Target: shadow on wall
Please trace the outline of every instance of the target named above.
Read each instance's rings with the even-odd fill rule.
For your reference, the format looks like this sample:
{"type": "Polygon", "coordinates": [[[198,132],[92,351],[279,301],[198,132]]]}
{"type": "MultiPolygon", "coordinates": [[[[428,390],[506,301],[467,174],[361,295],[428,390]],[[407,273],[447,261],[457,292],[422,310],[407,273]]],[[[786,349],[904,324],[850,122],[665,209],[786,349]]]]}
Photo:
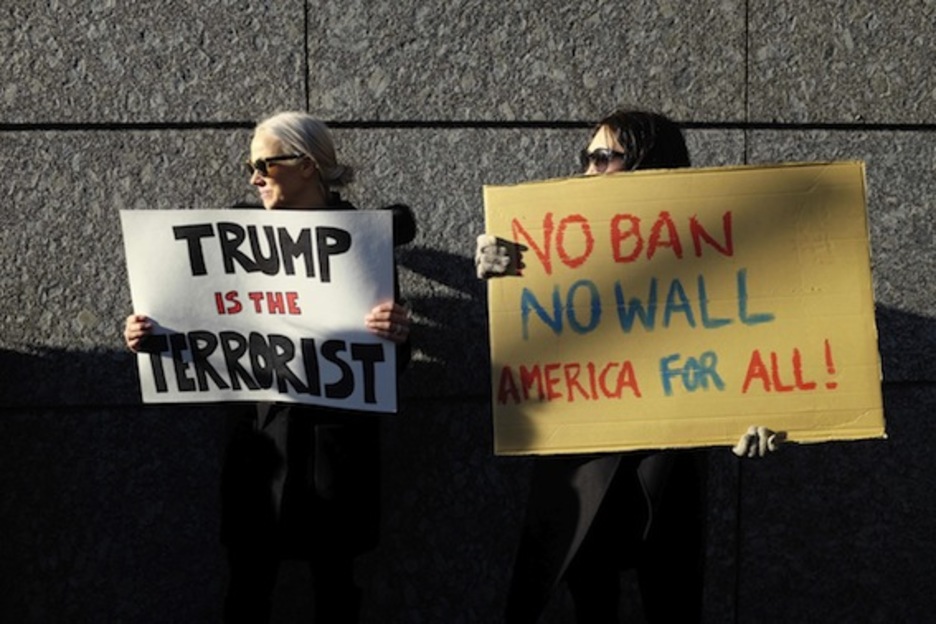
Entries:
{"type": "Polygon", "coordinates": [[[100,373],[111,375],[110,382],[129,387],[114,393],[125,401],[136,372],[127,354],[112,352],[77,352],[38,349],[32,354],[0,350],[0,560],[0,598],[1,619],[12,622],[87,621],[205,621],[205,603],[220,592],[220,546],[217,540],[218,473],[222,421],[212,406],[145,407],[137,405],[110,406],[93,392],[105,384],[94,382],[86,389],[80,387],[100,373]]]}
{"type": "MultiPolygon", "coordinates": [[[[148,623],[155,615],[175,621],[204,621],[205,610],[217,608],[221,571],[217,529],[217,476],[222,452],[220,411],[210,406],[140,407],[133,355],[123,351],[80,352],[37,348],[28,353],[0,349],[0,533],[3,537],[0,576],[17,582],[0,584],[0,611],[12,621],[51,621],[63,614],[111,614],[114,619],[148,623]]],[[[905,512],[889,498],[865,498],[868,509],[851,520],[855,531],[875,532],[878,514],[891,514],[906,534],[891,539],[898,552],[928,539],[914,532],[922,500],[918,484],[936,471],[929,449],[934,436],[917,394],[933,394],[936,320],[881,305],[876,309],[890,439],[884,443],[805,447],[786,454],[787,459],[750,469],[748,489],[762,478],[796,491],[801,474],[836,474],[818,502],[800,492],[800,508],[828,508],[836,498],[848,503],[849,494],[841,489],[841,474],[824,468],[857,465],[865,482],[868,452],[893,469],[877,471],[877,492],[904,492],[905,512]],[[921,476],[915,481],[903,477],[908,471],[921,476]]],[[[423,248],[398,249],[400,265],[434,284],[413,302],[418,322],[413,338],[424,355],[405,375],[402,383],[416,396],[469,393],[484,401],[488,391],[489,370],[484,283],[476,279],[470,258],[423,248]]],[[[489,479],[514,479],[514,468],[493,471],[487,449],[470,454],[456,446],[450,451],[439,450],[437,461],[461,462],[467,468],[486,468],[489,479]]],[[[442,424],[452,419],[420,416],[392,439],[409,439],[417,424],[438,426],[422,440],[450,433],[442,424]]],[[[750,553],[759,548],[758,533],[769,537],[774,520],[751,513],[744,529],[753,532],[750,553]]],[[[400,527],[413,521],[410,507],[401,502],[399,509],[387,511],[400,527]]],[[[425,607],[458,604],[471,596],[426,601],[425,607]]],[[[477,444],[487,435],[487,419],[479,418],[470,426],[478,428],[477,444]]],[[[423,484],[426,495],[443,484],[440,476],[423,484]]],[[[829,560],[817,559],[817,567],[840,561],[827,549],[829,560]]],[[[436,526],[438,543],[451,536],[436,526]]],[[[509,571],[499,568],[494,576],[505,579],[509,571]]],[[[497,565],[510,563],[505,555],[497,565]]]]}
{"type": "Polygon", "coordinates": [[[80,351],[37,346],[26,352],[0,350],[0,409],[12,407],[31,408],[74,406],[96,406],[138,404],[140,399],[135,356],[127,350],[106,350],[80,351]]]}
{"type": "Polygon", "coordinates": [[[401,393],[424,398],[438,398],[458,395],[483,398],[490,389],[490,359],[488,345],[486,283],[476,278],[473,260],[464,256],[425,247],[413,247],[397,250],[397,264],[430,281],[432,288],[419,288],[419,296],[409,297],[414,313],[413,345],[417,352],[410,369],[401,380],[401,393]]]}
{"type": "Polygon", "coordinates": [[[936,382],[936,319],[909,313],[885,306],[878,306],[876,310],[879,350],[881,354],[884,382],[909,382],[932,383],[936,382]]]}

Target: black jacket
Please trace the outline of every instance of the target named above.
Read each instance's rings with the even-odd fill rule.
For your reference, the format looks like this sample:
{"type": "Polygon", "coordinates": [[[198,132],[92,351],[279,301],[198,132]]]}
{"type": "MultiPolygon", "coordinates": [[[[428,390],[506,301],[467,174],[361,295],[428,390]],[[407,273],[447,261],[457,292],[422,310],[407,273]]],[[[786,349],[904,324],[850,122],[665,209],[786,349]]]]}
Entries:
{"type": "MultiPolygon", "coordinates": [[[[669,452],[539,457],[535,461],[526,517],[508,596],[507,624],[536,621],[556,588],[580,556],[616,559],[617,569],[655,565],[666,569],[663,582],[672,585],[658,588],[692,601],[684,592],[692,592],[701,598],[701,551],[703,532],[701,498],[704,465],[701,454],[670,450],[669,452]],[[591,540],[587,552],[581,552],[587,539],[591,540]],[[593,530],[600,525],[600,534],[593,530]]],[[[579,560],[577,571],[602,568],[596,562],[579,560]]]]}
{"type": "MultiPolygon", "coordinates": [[[[222,542],[230,548],[261,549],[266,552],[276,551],[287,558],[308,558],[325,549],[351,556],[374,548],[378,542],[380,510],[380,463],[379,416],[369,413],[335,410],[314,405],[264,403],[233,406],[229,419],[229,439],[222,474],[222,542]]],[[[412,239],[416,229],[412,214],[406,206],[394,206],[394,244],[402,244],[412,239]]],[[[409,342],[397,347],[397,366],[402,371],[411,356],[409,342]]],[[[354,206],[333,194],[330,209],[353,210],[354,206]]],[[[396,297],[399,302],[398,288],[395,282],[396,297]]]]}

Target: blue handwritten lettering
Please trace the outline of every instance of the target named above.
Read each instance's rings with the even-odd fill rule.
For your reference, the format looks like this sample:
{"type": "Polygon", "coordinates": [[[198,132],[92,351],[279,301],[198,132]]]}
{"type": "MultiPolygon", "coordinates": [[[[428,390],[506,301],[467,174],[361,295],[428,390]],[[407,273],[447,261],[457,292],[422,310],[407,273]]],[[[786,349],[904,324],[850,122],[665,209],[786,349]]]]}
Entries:
{"type": "Polygon", "coordinates": [[[660,372],[664,393],[668,396],[673,395],[672,378],[677,377],[681,379],[683,387],[689,392],[693,392],[699,389],[708,390],[710,381],[717,390],[721,391],[725,390],[725,384],[716,370],[718,358],[714,351],[706,351],[697,358],[692,356],[688,357],[682,367],[671,366],[682,358],[681,354],[671,354],[660,359],[660,372]]]}
{"type": "Polygon", "coordinates": [[[617,281],[614,286],[616,305],[620,326],[626,332],[630,332],[634,324],[635,318],[639,318],[645,329],[653,331],[655,324],[657,305],[657,287],[658,283],[656,278],[651,278],[646,307],[639,298],[633,297],[626,302],[621,283],[617,281]]]}
{"type": "Polygon", "coordinates": [[[562,333],[562,311],[561,302],[558,285],[553,287],[552,300],[552,304],[553,311],[552,316],[542,307],[536,297],[528,288],[524,288],[521,297],[521,308],[522,330],[523,339],[527,341],[529,337],[528,330],[529,317],[531,310],[558,335],[562,333]]]}
{"type": "Polygon", "coordinates": [[[674,313],[681,312],[685,314],[687,323],[691,328],[696,326],[690,302],[681,283],[678,279],[674,279],[671,283],[667,296],[664,310],[663,327],[669,327],[671,323],[671,318],[674,313]]]}
{"type": "Polygon", "coordinates": [[[771,313],[762,313],[748,314],[748,307],[747,274],[747,269],[740,269],[737,274],[737,284],[739,307],[739,317],[742,323],[748,325],[752,325],[770,322],[775,319],[775,315],[771,313]]]}
{"type": "Polygon", "coordinates": [[[585,334],[595,329],[601,320],[602,310],[600,295],[597,286],[591,280],[579,280],[570,287],[567,298],[567,314],[570,328],[578,334],[585,334]],[[587,288],[589,292],[590,300],[589,304],[590,316],[588,324],[584,325],[579,322],[574,301],[576,291],[581,288],[587,288]]]}

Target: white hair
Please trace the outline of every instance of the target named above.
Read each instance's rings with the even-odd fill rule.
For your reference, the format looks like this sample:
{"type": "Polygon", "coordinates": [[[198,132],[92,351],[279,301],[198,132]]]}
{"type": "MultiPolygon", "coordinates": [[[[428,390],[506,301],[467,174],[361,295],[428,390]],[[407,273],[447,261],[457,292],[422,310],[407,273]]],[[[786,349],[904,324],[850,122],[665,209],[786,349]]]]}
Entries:
{"type": "Polygon", "coordinates": [[[287,150],[305,155],[315,162],[321,174],[324,183],[329,186],[343,186],[353,180],[353,168],[338,163],[333,142],[327,126],[322,122],[305,113],[291,111],[276,114],[258,123],[254,131],[265,130],[281,141],[287,150]]]}

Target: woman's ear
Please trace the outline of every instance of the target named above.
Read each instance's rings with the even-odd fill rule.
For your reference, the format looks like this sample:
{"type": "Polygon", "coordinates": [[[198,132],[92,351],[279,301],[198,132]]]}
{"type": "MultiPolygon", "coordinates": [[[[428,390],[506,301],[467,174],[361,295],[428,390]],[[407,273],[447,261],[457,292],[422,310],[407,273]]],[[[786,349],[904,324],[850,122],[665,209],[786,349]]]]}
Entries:
{"type": "Polygon", "coordinates": [[[300,163],[300,172],[303,177],[307,179],[310,179],[314,177],[318,171],[318,168],[316,162],[310,158],[307,157],[302,159],[300,163]]]}

